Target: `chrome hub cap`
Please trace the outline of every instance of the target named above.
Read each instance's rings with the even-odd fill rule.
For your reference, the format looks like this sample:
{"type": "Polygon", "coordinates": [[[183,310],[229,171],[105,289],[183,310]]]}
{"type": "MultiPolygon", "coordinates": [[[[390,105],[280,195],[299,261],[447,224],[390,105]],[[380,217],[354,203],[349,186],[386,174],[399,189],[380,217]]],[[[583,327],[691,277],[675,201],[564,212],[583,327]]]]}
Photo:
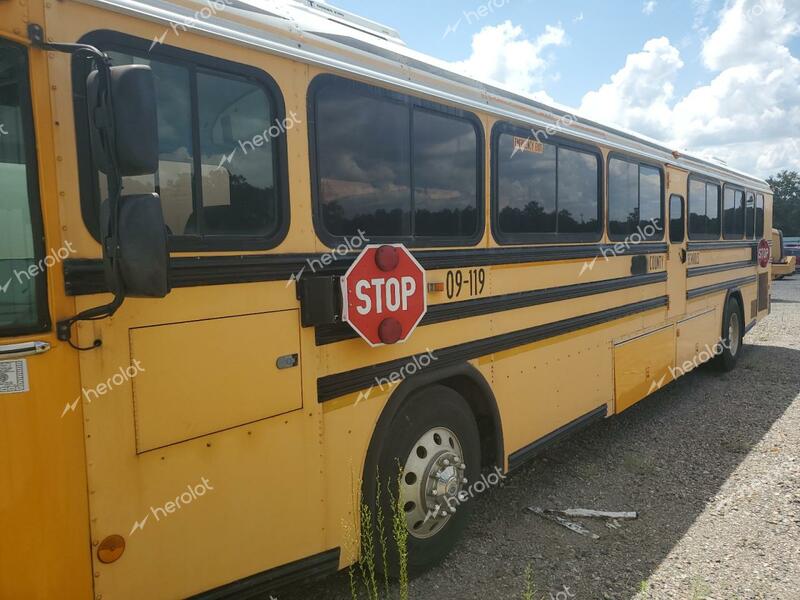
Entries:
{"type": "Polygon", "coordinates": [[[736,356],[739,350],[740,336],[740,322],[737,314],[733,313],[730,318],[729,325],[728,340],[730,344],[730,348],[729,349],[732,356],[736,356]]]}
{"type": "Polygon", "coordinates": [[[404,465],[400,489],[400,497],[410,535],[422,539],[432,537],[443,527],[456,511],[459,502],[458,497],[467,482],[465,475],[466,468],[460,443],[453,432],[445,428],[437,427],[426,432],[414,445],[404,465]]]}

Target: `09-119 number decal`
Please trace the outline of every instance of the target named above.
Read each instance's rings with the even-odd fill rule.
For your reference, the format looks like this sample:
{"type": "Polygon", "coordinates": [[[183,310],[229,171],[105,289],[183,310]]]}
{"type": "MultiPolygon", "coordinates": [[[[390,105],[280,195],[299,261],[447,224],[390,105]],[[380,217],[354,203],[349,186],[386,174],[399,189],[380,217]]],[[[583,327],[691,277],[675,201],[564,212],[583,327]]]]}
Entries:
{"type": "Polygon", "coordinates": [[[478,296],[482,294],[485,288],[486,282],[486,271],[482,268],[476,268],[474,269],[467,269],[451,270],[447,272],[445,286],[446,294],[448,299],[458,298],[464,296],[478,296]]]}

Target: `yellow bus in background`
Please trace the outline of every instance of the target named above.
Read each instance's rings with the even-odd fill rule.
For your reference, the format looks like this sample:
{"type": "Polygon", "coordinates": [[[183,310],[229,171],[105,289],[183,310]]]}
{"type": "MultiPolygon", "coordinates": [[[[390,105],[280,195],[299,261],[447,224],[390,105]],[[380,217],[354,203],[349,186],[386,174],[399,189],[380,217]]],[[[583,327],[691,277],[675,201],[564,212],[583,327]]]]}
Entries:
{"type": "Polygon", "coordinates": [[[772,228],[772,252],[771,267],[772,279],[782,279],[788,275],[793,275],[795,272],[797,257],[785,254],[784,243],[784,237],[781,230],[772,228]]]}
{"type": "MultiPolygon", "coordinates": [[[[405,512],[411,570],[437,563],[454,545],[468,518],[471,502],[451,511],[449,502],[486,474],[514,470],[550,443],[599,419],[618,414],[705,360],[731,370],[742,352],[742,336],[770,310],[769,248],[763,236],[772,229],[772,192],[763,180],[457,74],[405,46],[393,30],[319,2],[226,1],[32,0],[0,3],[0,532],[0,599],[253,598],[309,576],[333,572],[357,561],[359,548],[342,523],[358,523],[361,499],[376,513],[379,474],[385,475],[405,512]],[[425,274],[424,316],[405,342],[370,346],[342,318],[341,278],[366,246],[407,248],[425,274]]],[[[392,512],[388,492],[380,500],[385,519],[392,512]]]]}

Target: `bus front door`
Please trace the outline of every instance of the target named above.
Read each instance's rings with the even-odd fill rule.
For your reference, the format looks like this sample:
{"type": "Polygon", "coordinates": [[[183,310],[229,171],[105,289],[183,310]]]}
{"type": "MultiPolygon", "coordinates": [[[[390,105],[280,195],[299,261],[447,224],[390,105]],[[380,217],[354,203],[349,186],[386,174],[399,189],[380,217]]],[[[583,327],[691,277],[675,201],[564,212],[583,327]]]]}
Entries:
{"type": "Polygon", "coordinates": [[[77,354],[55,337],[52,319],[73,310],[63,293],[59,264],[70,252],[70,245],[60,240],[60,229],[54,219],[43,221],[42,213],[57,217],[59,207],[46,205],[48,200],[59,197],[52,186],[52,163],[38,163],[37,157],[53,157],[46,102],[32,101],[32,90],[36,99],[47,99],[45,52],[30,52],[25,45],[1,37],[4,29],[19,16],[8,6],[0,10],[0,490],[0,598],[91,598],[92,592],[85,457],[81,419],[62,419],[63,407],[80,395],[77,354]]]}

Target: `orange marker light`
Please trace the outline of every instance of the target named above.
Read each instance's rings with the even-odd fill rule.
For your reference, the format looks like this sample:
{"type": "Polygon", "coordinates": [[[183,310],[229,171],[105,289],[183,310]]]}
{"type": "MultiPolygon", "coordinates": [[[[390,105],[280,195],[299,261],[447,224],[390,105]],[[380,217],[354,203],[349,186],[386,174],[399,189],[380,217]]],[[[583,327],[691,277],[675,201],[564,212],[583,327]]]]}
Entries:
{"type": "Polygon", "coordinates": [[[445,288],[444,282],[429,282],[427,287],[429,293],[439,292],[443,292],[445,288]]]}
{"type": "Polygon", "coordinates": [[[99,561],[105,564],[113,563],[121,557],[125,549],[125,539],[120,535],[115,534],[107,537],[101,542],[98,548],[97,553],[99,561]]]}

